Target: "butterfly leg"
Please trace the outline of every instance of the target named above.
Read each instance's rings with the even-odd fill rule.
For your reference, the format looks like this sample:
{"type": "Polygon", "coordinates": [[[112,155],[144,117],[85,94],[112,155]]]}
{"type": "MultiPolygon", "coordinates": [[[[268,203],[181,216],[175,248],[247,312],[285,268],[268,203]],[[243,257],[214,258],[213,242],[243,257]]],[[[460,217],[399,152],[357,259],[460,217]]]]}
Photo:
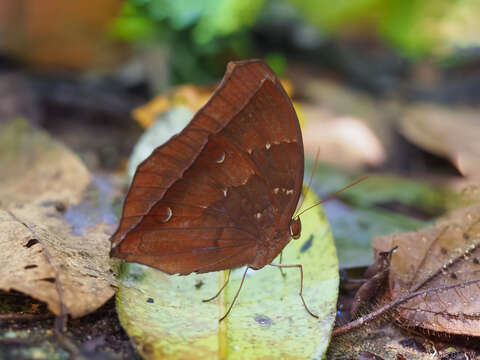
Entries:
{"type": "Polygon", "coordinates": [[[217,293],[213,297],[206,299],[202,300],[202,302],[208,302],[217,298],[224,289],[228,283],[229,281],[231,270],[232,269],[228,269],[227,279],[226,280],[223,285],[217,293]]]}
{"type": "Polygon", "coordinates": [[[307,306],[302,294],[303,290],[303,268],[301,264],[282,264],[270,263],[269,265],[281,268],[292,268],[294,267],[299,268],[300,272],[300,287],[299,296],[300,296],[305,309],[312,316],[316,318],[320,318],[316,314],[312,313],[307,306]]]}
{"type": "Polygon", "coordinates": [[[249,266],[247,266],[243,275],[242,278],[240,285],[234,297],[232,302],[229,307],[227,311],[219,320],[219,322],[220,322],[226,318],[230,312],[239,294],[244,282],[249,266]]]}
{"type": "MultiPolygon", "coordinates": [[[[283,278],[287,277],[286,276],[286,273],[284,272],[282,267],[279,267],[280,272],[283,278]]],[[[279,264],[282,264],[283,255],[283,251],[281,252],[280,253],[279,264]]]]}

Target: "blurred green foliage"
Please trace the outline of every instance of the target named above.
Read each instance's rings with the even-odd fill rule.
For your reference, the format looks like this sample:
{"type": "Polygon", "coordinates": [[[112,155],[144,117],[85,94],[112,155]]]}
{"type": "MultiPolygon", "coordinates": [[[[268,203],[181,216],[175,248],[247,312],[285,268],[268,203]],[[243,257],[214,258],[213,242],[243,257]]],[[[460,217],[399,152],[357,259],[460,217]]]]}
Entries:
{"type": "Polygon", "coordinates": [[[254,24],[266,0],[205,0],[201,1],[189,0],[127,0],[122,13],[116,21],[112,30],[114,37],[139,44],[145,44],[156,42],[165,45],[168,51],[173,83],[190,82],[204,83],[217,79],[223,73],[225,63],[229,60],[245,56],[248,52],[249,47],[246,29],[254,24]]]}
{"type": "Polygon", "coordinates": [[[478,37],[480,30],[480,2],[476,0],[339,0],[335,1],[323,0],[289,0],[310,23],[319,29],[328,33],[354,36],[378,33],[385,41],[405,55],[413,58],[430,55],[439,56],[448,55],[459,47],[464,46],[478,45],[478,37]]]}
{"type": "MultiPolygon", "coordinates": [[[[299,23],[304,19],[320,32],[331,36],[352,37],[379,37],[391,46],[410,58],[426,56],[449,57],[449,62],[456,61],[452,56],[459,47],[478,45],[480,29],[480,1],[476,0],[340,0],[334,1],[321,0],[126,0],[123,11],[113,26],[113,37],[140,45],[154,43],[165,48],[172,75],[172,83],[192,82],[203,83],[211,82],[221,76],[228,61],[252,56],[252,45],[247,31],[261,19],[263,26],[281,21],[279,14],[271,10],[273,4],[283,4],[284,11],[297,13],[299,23]]],[[[285,69],[285,57],[280,54],[269,55],[271,65],[281,72],[285,69]]]]}

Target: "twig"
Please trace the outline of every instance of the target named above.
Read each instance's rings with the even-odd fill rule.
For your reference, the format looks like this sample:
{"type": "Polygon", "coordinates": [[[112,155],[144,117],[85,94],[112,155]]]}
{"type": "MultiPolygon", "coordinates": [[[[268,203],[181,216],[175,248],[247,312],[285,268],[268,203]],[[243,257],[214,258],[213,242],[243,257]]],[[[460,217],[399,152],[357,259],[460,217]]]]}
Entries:
{"type": "Polygon", "coordinates": [[[334,336],[343,334],[364,324],[373,320],[394,307],[415,297],[431,292],[443,291],[462,286],[468,286],[472,284],[480,282],[480,279],[476,279],[465,282],[453,284],[435,288],[431,288],[423,290],[405,294],[397,298],[391,302],[368,314],[346,324],[342,326],[336,328],[332,331],[332,335],[334,336]]]}
{"type": "Polygon", "coordinates": [[[23,313],[17,314],[13,313],[10,313],[6,314],[0,314],[0,321],[5,320],[27,321],[34,321],[45,320],[50,319],[54,317],[54,315],[49,313],[47,314],[27,314],[23,313]]]}

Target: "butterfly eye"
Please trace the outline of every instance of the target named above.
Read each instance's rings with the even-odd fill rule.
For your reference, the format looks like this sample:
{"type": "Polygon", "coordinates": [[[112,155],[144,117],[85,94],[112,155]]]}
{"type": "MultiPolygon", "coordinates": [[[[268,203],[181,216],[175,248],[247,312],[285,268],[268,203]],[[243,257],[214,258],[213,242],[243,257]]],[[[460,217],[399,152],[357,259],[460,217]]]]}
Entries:
{"type": "Polygon", "coordinates": [[[301,222],[299,217],[292,219],[291,223],[290,224],[290,233],[291,237],[295,240],[300,238],[301,232],[301,222]]]}

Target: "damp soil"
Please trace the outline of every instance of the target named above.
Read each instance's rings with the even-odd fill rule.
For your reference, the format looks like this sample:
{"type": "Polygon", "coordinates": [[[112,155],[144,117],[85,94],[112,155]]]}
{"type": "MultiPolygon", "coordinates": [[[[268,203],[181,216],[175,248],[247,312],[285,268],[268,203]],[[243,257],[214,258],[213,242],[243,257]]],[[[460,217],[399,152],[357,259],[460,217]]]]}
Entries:
{"type": "Polygon", "coordinates": [[[48,311],[45,305],[27,296],[14,292],[10,293],[0,292],[0,302],[2,306],[0,316],[0,359],[28,359],[34,356],[40,358],[66,359],[71,358],[100,359],[142,359],[132,345],[128,336],[120,325],[115,308],[114,297],[96,311],[81,318],[68,320],[66,330],[59,335],[56,334],[56,317],[48,311]]]}

